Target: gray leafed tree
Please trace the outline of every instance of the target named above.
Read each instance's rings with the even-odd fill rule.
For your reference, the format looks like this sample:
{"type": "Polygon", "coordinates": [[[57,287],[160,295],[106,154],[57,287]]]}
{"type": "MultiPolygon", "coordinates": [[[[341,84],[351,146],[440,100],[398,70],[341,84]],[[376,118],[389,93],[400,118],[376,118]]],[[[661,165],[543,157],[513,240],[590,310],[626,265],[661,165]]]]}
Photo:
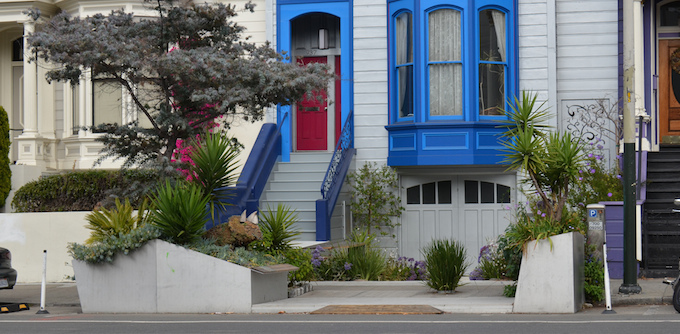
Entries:
{"type": "MultiPolygon", "coordinates": [[[[262,120],[263,108],[276,104],[287,105],[301,99],[305,93],[324,88],[330,77],[325,66],[314,63],[303,67],[291,62],[284,62],[285,55],[277,53],[268,43],[260,45],[251,42],[244,35],[244,28],[233,21],[237,13],[235,6],[220,4],[195,4],[191,1],[163,0],[143,0],[156,13],[153,17],[138,16],[120,10],[84,18],[75,17],[64,11],[41,24],[27,40],[33,52],[33,60],[39,58],[57,66],[46,74],[48,81],[62,81],[77,85],[86,72],[91,73],[93,79],[105,79],[128,93],[144,121],[125,124],[95,124],[93,131],[104,133],[99,139],[104,145],[100,162],[109,157],[125,159],[125,166],[140,165],[167,166],[177,147],[177,140],[188,140],[210,128],[218,118],[228,127],[229,120],[238,117],[251,121],[262,120]]],[[[39,23],[40,12],[34,9],[26,13],[39,23]]],[[[249,4],[245,7],[252,12],[253,5],[249,4]]]]}

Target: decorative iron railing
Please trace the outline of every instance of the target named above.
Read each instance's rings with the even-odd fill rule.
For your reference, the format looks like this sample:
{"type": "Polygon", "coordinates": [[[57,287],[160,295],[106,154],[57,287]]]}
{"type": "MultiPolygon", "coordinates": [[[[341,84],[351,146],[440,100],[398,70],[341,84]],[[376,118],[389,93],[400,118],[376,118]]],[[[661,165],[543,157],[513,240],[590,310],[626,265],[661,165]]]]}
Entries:
{"type": "MultiPolygon", "coordinates": [[[[354,125],[353,118],[353,111],[350,112],[344,125],[337,144],[321,187],[322,199],[329,199],[329,196],[335,187],[340,187],[343,180],[344,182],[344,175],[341,176],[341,168],[340,168],[347,159],[351,159],[350,152],[354,145],[353,136],[353,129],[354,125]]],[[[335,203],[330,204],[334,205],[335,203]]]]}

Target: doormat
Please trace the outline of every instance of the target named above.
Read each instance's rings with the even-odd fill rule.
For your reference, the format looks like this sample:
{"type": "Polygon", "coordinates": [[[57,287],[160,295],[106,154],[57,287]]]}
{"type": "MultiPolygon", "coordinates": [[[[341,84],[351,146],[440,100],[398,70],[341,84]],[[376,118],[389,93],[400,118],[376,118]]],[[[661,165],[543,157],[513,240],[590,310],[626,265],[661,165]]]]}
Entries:
{"type": "Polygon", "coordinates": [[[405,314],[442,314],[443,311],[428,305],[330,305],[309,313],[311,314],[405,314]]]}

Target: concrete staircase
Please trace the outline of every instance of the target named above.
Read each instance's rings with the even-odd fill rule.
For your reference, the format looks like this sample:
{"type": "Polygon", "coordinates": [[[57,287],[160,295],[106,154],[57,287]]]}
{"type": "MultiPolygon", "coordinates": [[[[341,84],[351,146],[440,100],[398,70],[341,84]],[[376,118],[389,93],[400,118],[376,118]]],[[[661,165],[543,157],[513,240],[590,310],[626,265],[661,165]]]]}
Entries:
{"type": "Polygon", "coordinates": [[[268,183],[260,200],[260,210],[264,211],[269,207],[274,211],[280,202],[296,211],[299,221],[295,227],[302,233],[298,240],[303,241],[316,241],[316,200],[321,198],[320,188],[333,153],[321,152],[297,152],[290,155],[290,162],[277,162],[269,178],[268,183]]]}

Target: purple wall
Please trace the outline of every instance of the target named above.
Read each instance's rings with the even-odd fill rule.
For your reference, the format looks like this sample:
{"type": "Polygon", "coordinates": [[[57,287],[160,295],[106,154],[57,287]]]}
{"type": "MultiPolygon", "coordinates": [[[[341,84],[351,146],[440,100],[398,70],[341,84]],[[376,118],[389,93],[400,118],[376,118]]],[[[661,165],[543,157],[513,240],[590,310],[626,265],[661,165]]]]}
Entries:
{"type": "MultiPolygon", "coordinates": [[[[607,251],[607,259],[609,270],[610,279],[622,279],[623,277],[623,221],[623,201],[617,201],[615,202],[601,202],[599,203],[605,205],[605,224],[607,251]]],[[[637,204],[642,204],[642,201],[638,201],[637,204]]],[[[639,273],[639,262],[638,264],[638,275],[639,273]]]]}

